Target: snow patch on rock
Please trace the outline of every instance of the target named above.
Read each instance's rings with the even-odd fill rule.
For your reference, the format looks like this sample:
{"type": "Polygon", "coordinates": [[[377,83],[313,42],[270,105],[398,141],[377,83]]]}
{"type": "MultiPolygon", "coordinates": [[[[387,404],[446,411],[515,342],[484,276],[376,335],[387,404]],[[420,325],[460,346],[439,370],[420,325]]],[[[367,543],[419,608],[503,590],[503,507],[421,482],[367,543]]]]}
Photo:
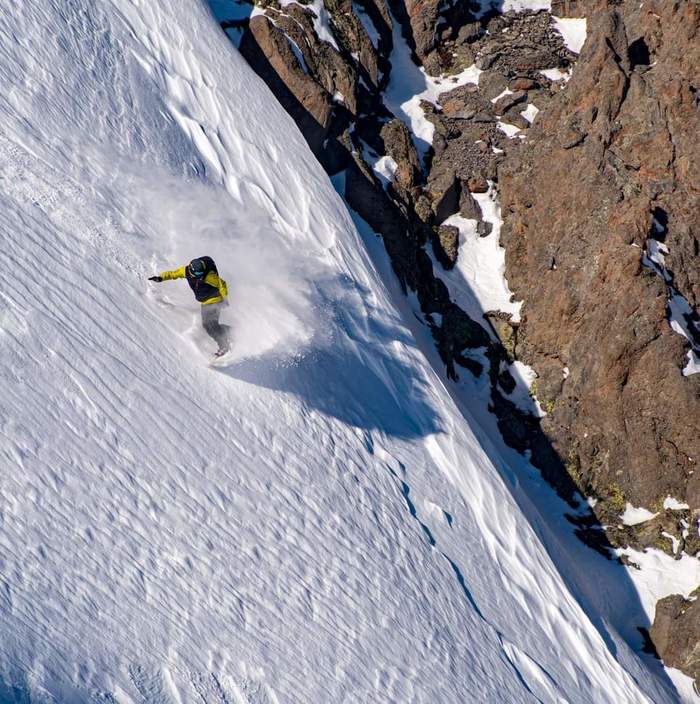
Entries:
{"type": "Polygon", "coordinates": [[[384,102],[388,109],[407,124],[411,132],[419,155],[422,160],[433,143],[434,126],[426,117],[420,102],[425,101],[437,106],[440,94],[467,84],[478,84],[481,71],[474,64],[456,75],[435,77],[428,74],[423,67],[416,66],[411,57],[411,51],[402,34],[400,25],[393,17],[393,50],[390,58],[392,69],[389,83],[384,93],[384,102]]]}
{"type": "Polygon", "coordinates": [[[502,98],[509,95],[512,95],[514,92],[507,88],[494,98],[490,101],[495,104],[496,103],[502,98]]]}
{"type": "Polygon", "coordinates": [[[375,174],[382,184],[385,189],[392,182],[398,166],[396,162],[391,156],[387,155],[379,156],[365,142],[361,142],[362,148],[362,158],[372,169],[375,174]]]}
{"type": "Polygon", "coordinates": [[[566,83],[570,80],[572,73],[571,69],[565,71],[559,68],[552,68],[548,69],[540,70],[539,73],[554,82],[562,81],[566,83]]]}
{"type": "Polygon", "coordinates": [[[508,399],[524,412],[539,418],[546,416],[547,414],[541,406],[537,398],[532,395],[531,391],[532,385],[537,377],[536,373],[532,368],[516,359],[508,368],[516,382],[516,387],[511,394],[506,394],[508,399]]]}
{"type": "Polygon", "coordinates": [[[377,49],[378,47],[380,36],[370,16],[366,11],[363,6],[353,0],[352,5],[353,12],[360,21],[364,28],[374,48],[377,49]]]}
{"type": "Polygon", "coordinates": [[[687,510],[690,508],[688,504],[680,501],[674,498],[669,495],[664,499],[663,506],[664,510],[671,510],[676,511],[687,510]]]}
{"type": "Polygon", "coordinates": [[[625,525],[631,526],[638,525],[654,518],[659,514],[650,511],[642,507],[637,508],[627,501],[625,510],[620,518],[621,522],[625,525]]]}
{"type": "Polygon", "coordinates": [[[286,7],[291,4],[296,4],[303,8],[312,10],[314,17],[314,29],[319,39],[328,43],[337,51],[341,52],[333,34],[331,17],[324,5],[322,0],[308,0],[304,5],[294,0],[280,0],[280,7],[286,7]]]}
{"type": "Polygon", "coordinates": [[[677,559],[660,550],[650,548],[643,552],[628,547],[615,549],[614,553],[618,556],[624,555],[633,563],[639,566],[639,570],[630,567],[628,571],[638,590],[643,605],[651,623],[654,619],[656,604],[659,600],[672,594],[680,594],[686,598],[700,585],[700,561],[696,557],[683,554],[677,559]]]}
{"type": "Polygon", "coordinates": [[[477,231],[477,221],[464,218],[458,214],[450,216],[443,224],[457,227],[459,231],[459,248],[457,262],[454,269],[445,272],[431,253],[436,273],[447,285],[453,299],[473,320],[482,320],[486,311],[500,311],[511,314],[513,322],[519,321],[520,309],[523,302],[514,302],[505,277],[505,251],[500,245],[500,235],[502,220],[494,184],[490,182],[488,193],[472,193],[481,210],[484,221],[492,224],[492,229],[488,236],[482,238],[477,231]]]}
{"type": "Polygon", "coordinates": [[[505,135],[511,139],[520,136],[521,129],[509,123],[506,123],[502,121],[498,121],[497,126],[505,135]]]}
{"type": "MultiPolygon", "coordinates": [[[[687,362],[682,371],[684,376],[700,373],[700,344],[696,341],[700,336],[700,329],[695,321],[697,316],[685,297],[680,294],[673,284],[673,278],[665,266],[665,257],[669,252],[668,246],[650,236],[645,243],[642,263],[653,271],[666,282],[668,298],[668,310],[669,324],[673,331],[685,338],[691,348],[687,353],[687,362]]],[[[662,234],[663,228],[654,220],[654,227],[657,234],[662,234]]]]}
{"type": "Polygon", "coordinates": [[[587,20],[584,18],[562,18],[554,16],[552,18],[556,29],[562,36],[565,46],[571,51],[577,55],[581,52],[587,36],[587,20]]]}
{"type": "Polygon", "coordinates": [[[526,108],[520,113],[529,123],[533,123],[536,117],[540,111],[534,104],[528,104],[526,108]]]}
{"type": "Polygon", "coordinates": [[[501,10],[503,13],[511,11],[521,12],[526,11],[540,11],[542,10],[551,11],[551,0],[503,0],[503,2],[501,10]]]}

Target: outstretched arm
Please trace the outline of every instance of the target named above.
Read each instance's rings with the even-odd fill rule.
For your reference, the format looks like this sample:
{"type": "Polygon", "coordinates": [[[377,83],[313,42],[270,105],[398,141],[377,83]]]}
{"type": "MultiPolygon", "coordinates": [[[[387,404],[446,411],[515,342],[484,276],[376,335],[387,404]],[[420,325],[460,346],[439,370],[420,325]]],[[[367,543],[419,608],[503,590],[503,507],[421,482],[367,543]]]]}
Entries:
{"type": "Polygon", "coordinates": [[[149,280],[159,282],[166,280],[170,280],[182,278],[186,278],[186,267],[184,266],[178,269],[170,271],[165,271],[160,274],[155,276],[149,277],[149,280]]]}
{"type": "Polygon", "coordinates": [[[184,266],[178,269],[170,271],[165,271],[160,274],[161,280],[171,280],[175,279],[186,278],[186,267],[184,266]]]}

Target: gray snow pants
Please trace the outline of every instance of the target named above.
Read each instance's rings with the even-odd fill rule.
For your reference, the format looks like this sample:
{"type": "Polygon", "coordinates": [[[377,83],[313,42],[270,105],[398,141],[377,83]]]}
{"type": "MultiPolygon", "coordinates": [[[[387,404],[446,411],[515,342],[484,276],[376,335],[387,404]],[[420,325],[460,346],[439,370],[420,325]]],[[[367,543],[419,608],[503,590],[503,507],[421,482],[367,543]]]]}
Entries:
{"type": "Polygon", "coordinates": [[[223,306],[223,302],[201,305],[201,316],[203,328],[217,343],[221,351],[229,348],[229,326],[224,325],[219,322],[219,316],[223,306]]]}

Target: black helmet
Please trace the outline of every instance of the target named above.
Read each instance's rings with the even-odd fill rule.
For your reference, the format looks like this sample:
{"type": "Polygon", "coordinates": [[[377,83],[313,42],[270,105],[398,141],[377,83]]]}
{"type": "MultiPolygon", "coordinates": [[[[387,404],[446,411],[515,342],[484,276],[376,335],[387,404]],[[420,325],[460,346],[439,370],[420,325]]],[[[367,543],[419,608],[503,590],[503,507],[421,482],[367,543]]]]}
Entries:
{"type": "Polygon", "coordinates": [[[202,259],[196,258],[190,262],[189,267],[191,273],[195,278],[200,278],[205,275],[206,268],[206,264],[202,259]]]}

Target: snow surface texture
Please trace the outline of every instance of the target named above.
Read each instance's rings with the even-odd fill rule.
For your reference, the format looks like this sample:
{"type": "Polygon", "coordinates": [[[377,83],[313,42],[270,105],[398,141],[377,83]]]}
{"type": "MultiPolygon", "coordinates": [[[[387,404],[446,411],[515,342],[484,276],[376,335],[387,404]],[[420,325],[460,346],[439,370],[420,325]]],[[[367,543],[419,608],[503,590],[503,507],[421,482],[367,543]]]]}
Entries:
{"type": "Polygon", "coordinates": [[[530,524],[520,507],[529,505],[507,467],[443,385],[392,299],[383,283],[388,267],[364,232],[362,239],[292,122],[231,46],[202,5],[184,0],[163,3],[42,0],[0,14],[0,74],[5,88],[0,105],[0,240],[11,279],[3,278],[0,330],[3,375],[0,495],[0,699],[9,702],[233,702],[240,704],[356,702],[666,702],[676,698],[662,671],[652,673],[560,574],[542,542],[546,527],[530,524]],[[199,332],[198,311],[182,281],[149,286],[146,276],[206,252],[213,255],[230,286],[236,355],[231,366],[215,371],[205,361],[214,344],[199,332]],[[369,258],[363,240],[379,263],[381,276],[369,258]]]}

